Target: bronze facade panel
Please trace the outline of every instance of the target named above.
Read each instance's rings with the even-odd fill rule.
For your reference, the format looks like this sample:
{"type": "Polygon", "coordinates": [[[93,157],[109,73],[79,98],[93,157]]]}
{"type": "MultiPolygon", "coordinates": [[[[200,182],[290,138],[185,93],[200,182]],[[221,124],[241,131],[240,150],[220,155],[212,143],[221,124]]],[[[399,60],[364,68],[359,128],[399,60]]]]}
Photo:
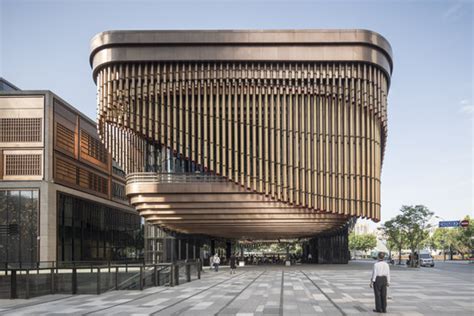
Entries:
{"type": "MultiPolygon", "coordinates": [[[[366,31],[287,31],[269,31],[175,32],[174,40],[165,32],[117,32],[99,34],[93,41],[91,59],[98,91],[98,130],[105,145],[126,172],[196,170],[219,177],[230,183],[225,185],[202,182],[196,187],[190,184],[169,184],[161,178],[152,183],[136,181],[127,185],[127,193],[140,212],[156,224],[184,232],[200,232],[203,227],[221,227],[224,222],[233,223],[232,234],[244,233],[251,237],[252,218],[259,220],[257,213],[242,220],[238,215],[214,214],[215,220],[205,217],[206,208],[201,202],[202,216],[198,221],[183,218],[170,221],[165,215],[144,213],[149,202],[159,202],[162,194],[179,193],[189,198],[198,191],[209,199],[225,192],[246,192],[266,197],[264,203],[278,202],[290,207],[341,216],[332,221],[312,220],[288,210],[286,218],[266,216],[259,218],[270,227],[266,234],[290,233],[281,228],[284,221],[310,227],[294,234],[300,236],[308,232],[321,232],[341,226],[352,216],[380,220],[380,174],[387,133],[387,97],[392,66],[390,45],[380,35],[366,31]],[[140,201],[141,194],[152,196],[148,202],[140,201]]],[[[264,235],[257,224],[253,233],[264,235]]],[[[221,235],[231,233],[222,228],[221,235]]],[[[171,204],[169,208],[174,209],[180,205],[171,204]]],[[[141,175],[131,175],[130,181],[141,175]]]]}

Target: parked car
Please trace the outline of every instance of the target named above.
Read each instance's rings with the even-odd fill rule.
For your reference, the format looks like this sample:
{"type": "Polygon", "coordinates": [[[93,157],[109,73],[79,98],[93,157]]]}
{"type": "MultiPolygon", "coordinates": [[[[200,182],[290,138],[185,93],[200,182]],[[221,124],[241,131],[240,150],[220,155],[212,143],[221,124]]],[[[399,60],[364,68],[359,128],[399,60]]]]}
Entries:
{"type": "Polygon", "coordinates": [[[419,255],[420,265],[420,266],[425,267],[427,266],[434,267],[435,264],[434,263],[433,257],[428,253],[422,253],[419,255]]]}

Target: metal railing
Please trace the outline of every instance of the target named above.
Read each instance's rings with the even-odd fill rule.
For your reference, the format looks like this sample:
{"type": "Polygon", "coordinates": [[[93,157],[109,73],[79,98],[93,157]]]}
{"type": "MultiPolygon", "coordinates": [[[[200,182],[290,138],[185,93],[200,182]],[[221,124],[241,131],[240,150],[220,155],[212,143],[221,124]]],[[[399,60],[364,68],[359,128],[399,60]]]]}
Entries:
{"type": "Polygon", "coordinates": [[[5,270],[12,269],[21,269],[25,268],[32,269],[40,268],[73,267],[85,267],[108,266],[112,264],[118,265],[139,264],[143,264],[145,260],[141,259],[122,259],[120,260],[105,260],[83,261],[44,261],[28,262],[16,261],[0,262],[0,273],[5,270]]]}
{"type": "Polygon", "coordinates": [[[145,172],[141,172],[139,173],[131,173],[127,175],[126,180],[127,184],[138,183],[158,183],[171,184],[182,183],[205,182],[225,182],[228,180],[226,178],[214,175],[202,173],[167,173],[145,172]]]}
{"type": "Polygon", "coordinates": [[[108,262],[101,264],[92,264],[84,262],[52,263],[50,267],[40,267],[42,264],[35,264],[35,267],[26,267],[24,263],[22,268],[16,267],[9,267],[1,271],[0,278],[0,298],[27,298],[50,294],[62,293],[71,294],[99,294],[113,290],[142,290],[147,287],[160,286],[174,286],[184,282],[189,282],[195,279],[200,279],[201,275],[202,264],[199,260],[157,264],[108,262]]]}

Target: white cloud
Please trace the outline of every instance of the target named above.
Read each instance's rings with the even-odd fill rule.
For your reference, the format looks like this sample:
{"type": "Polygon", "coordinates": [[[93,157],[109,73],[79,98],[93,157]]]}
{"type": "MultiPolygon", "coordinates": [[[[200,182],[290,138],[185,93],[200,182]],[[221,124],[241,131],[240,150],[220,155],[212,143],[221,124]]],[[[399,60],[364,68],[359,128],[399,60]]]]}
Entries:
{"type": "Polygon", "coordinates": [[[474,115],[474,105],[467,99],[465,99],[460,101],[461,108],[460,108],[459,112],[462,113],[469,115],[474,115]]]}
{"type": "Polygon", "coordinates": [[[457,19],[462,13],[462,8],[463,6],[461,2],[457,2],[448,8],[443,14],[444,19],[457,19]]]}

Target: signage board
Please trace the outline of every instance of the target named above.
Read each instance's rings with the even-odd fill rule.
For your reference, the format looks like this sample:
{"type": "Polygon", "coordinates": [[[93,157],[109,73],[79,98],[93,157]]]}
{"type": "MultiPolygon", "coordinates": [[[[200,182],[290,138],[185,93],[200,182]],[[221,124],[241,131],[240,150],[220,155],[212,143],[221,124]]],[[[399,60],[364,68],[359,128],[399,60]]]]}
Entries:
{"type": "Polygon", "coordinates": [[[460,221],[440,221],[439,223],[439,227],[459,227],[460,225],[460,221]]]}

